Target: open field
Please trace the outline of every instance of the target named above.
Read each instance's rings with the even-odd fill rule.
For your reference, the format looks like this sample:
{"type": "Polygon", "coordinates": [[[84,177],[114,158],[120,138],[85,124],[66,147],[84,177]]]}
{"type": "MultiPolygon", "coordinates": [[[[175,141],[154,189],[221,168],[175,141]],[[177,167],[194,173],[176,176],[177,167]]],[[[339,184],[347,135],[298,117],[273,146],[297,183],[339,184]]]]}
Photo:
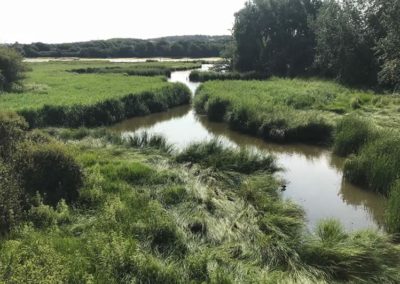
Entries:
{"type": "Polygon", "coordinates": [[[32,69],[24,83],[24,90],[20,93],[4,94],[0,96],[0,111],[15,111],[22,114],[32,126],[49,125],[68,125],[72,126],[85,125],[95,125],[108,124],[129,117],[164,110],[169,107],[184,104],[190,102],[190,92],[184,85],[167,83],[164,76],[151,77],[137,76],[128,76],[122,73],[90,74],[79,74],[69,71],[74,69],[115,67],[110,70],[121,68],[132,68],[129,70],[143,70],[143,65],[149,70],[159,70],[160,66],[168,71],[168,68],[191,68],[197,64],[189,63],[175,63],[171,62],[161,63],[152,62],[148,63],[123,64],[121,63],[115,64],[100,62],[53,62],[47,63],[29,64],[32,69]],[[88,121],[89,116],[108,116],[97,121],[88,121]],[[139,109],[136,113],[125,108],[133,104],[139,109]]]}

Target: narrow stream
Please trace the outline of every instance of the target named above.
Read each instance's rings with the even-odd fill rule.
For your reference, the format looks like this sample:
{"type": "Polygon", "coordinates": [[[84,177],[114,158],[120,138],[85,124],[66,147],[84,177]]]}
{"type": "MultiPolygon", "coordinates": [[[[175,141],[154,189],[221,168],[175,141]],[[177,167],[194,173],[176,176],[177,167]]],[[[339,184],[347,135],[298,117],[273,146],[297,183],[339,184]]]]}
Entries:
{"type": "MultiPolygon", "coordinates": [[[[182,106],[163,113],[158,113],[143,117],[136,117],[117,124],[112,128],[126,134],[147,131],[148,133],[161,134],[178,148],[182,148],[193,142],[206,141],[217,137],[228,145],[252,148],[270,153],[277,157],[278,164],[285,169],[280,175],[288,184],[287,189],[282,196],[302,205],[305,210],[309,228],[312,229],[319,220],[327,218],[335,218],[342,222],[347,230],[351,230],[368,228],[383,229],[384,211],[386,204],[385,198],[347,183],[343,178],[343,170],[344,159],[335,156],[329,150],[319,147],[304,145],[280,145],[266,142],[260,139],[232,131],[223,123],[210,122],[206,117],[197,115],[191,106],[182,106]]],[[[171,74],[170,82],[181,82],[187,85],[194,94],[200,84],[191,82],[188,78],[190,71],[178,71],[171,74]]],[[[211,65],[203,65],[202,69],[207,70],[211,65]]]]}

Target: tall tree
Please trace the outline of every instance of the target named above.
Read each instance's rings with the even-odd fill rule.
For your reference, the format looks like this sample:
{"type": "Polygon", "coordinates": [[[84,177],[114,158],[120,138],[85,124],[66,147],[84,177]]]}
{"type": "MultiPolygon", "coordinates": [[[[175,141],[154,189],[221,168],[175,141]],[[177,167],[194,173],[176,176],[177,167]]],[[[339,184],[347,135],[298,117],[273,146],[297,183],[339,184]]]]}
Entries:
{"type": "Polygon", "coordinates": [[[287,76],[292,76],[301,75],[307,72],[313,61],[314,57],[314,53],[315,39],[313,31],[309,26],[309,20],[315,18],[321,1],[315,0],[254,0],[246,4],[245,8],[237,13],[233,33],[236,43],[236,47],[235,64],[237,69],[244,71],[255,70],[268,73],[272,75],[287,76]]]}
{"type": "Polygon", "coordinates": [[[375,41],[370,30],[364,14],[365,8],[356,0],[347,0],[340,2],[333,0],[328,0],[323,3],[317,18],[314,24],[317,42],[315,64],[320,74],[330,77],[334,77],[342,82],[350,84],[375,85],[377,82],[377,73],[378,67],[374,52],[375,41]]]}

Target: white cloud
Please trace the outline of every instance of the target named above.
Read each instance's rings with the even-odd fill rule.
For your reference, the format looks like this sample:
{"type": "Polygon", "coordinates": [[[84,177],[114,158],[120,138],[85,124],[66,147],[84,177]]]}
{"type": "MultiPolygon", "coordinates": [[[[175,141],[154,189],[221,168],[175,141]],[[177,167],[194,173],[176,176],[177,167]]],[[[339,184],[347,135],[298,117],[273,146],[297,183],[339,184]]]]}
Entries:
{"type": "Polygon", "coordinates": [[[149,38],[172,35],[205,34],[214,35],[229,34],[234,21],[234,13],[243,7],[246,0],[0,0],[0,42],[6,42],[11,43],[16,41],[26,43],[39,41],[52,43],[114,38],[118,37],[131,38],[149,38]]]}

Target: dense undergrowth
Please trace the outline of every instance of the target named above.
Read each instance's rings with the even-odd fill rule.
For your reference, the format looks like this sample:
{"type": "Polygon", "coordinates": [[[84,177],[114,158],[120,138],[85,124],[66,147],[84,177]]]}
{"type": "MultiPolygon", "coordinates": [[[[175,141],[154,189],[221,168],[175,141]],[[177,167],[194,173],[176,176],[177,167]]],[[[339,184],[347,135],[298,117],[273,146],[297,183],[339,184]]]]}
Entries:
{"type": "MultiPolygon", "coordinates": [[[[17,145],[28,143],[47,149],[46,145],[56,143],[73,163],[80,168],[84,178],[75,197],[66,201],[60,199],[55,203],[46,199],[46,192],[39,192],[33,196],[23,209],[20,218],[4,231],[0,247],[0,280],[6,282],[53,283],[57,282],[76,283],[282,283],[328,283],[341,282],[396,283],[400,278],[398,268],[400,264],[399,249],[388,237],[372,231],[366,231],[349,234],[335,221],[323,221],[312,235],[305,231],[303,210],[296,205],[281,198],[278,189],[280,182],[271,174],[277,170],[272,156],[225,148],[217,141],[194,145],[179,153],[172,151],[161,137],[145,136],[122,137],[105,129],[91,130],[82,128],[74,130],[48,129],[46,134],[36,131],[28,132],[23,121],[15,116],[3,116],[0,124],[2,133],[7,129],[7,140],[1,140],[1,147],[14,147],[3,141],[15,141],[17,145]],[[73,159],[65,153],[73,153],[73,159]]],[[[2,161],[1,172],[13,163],[11,159],[2,161]]],[[[16,178],[13,185],[25,192],[16,178]]],[[[8,188],[1,186],[0,193],[4,196],[8,188]]],[[[3,201],[0,205],[1,213],[6,212],[3,201]]]]}

